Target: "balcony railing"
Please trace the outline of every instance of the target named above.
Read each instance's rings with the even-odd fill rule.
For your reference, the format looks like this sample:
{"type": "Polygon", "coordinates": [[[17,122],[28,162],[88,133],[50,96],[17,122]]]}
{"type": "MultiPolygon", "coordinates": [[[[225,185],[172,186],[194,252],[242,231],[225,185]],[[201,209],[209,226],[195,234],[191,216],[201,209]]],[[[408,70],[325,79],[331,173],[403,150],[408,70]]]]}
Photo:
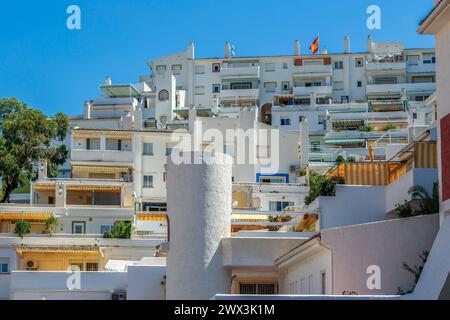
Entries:
{"type": "Polygon", "coordinates": [[[332,74],[332,66],[330,65],[305,65],[301,66],[298,66],[294,67],[293,73],[293,77],[299,77],[306,76],[314,74],[316,75],[327,76],[331,76],[332,74]]]}
{"type": "Polygon", "coordinates": [[[293,94],[296,96],[309,96],[313,91],[317,93],[318,96],[322,95],[325,96],[331,96],[332,94],[332,86],[316,86],[308,87],[298,86],[293,88],[293,94]]]}
{"type": "Polygon", "coordinates": [[[75,149],[71,149],[71,160],[76,161],[95,161],[118,162],[134,162],[134,153],[131,151],[106,150],[97,150],[75,149]]]}
{"type": "Polygon", "coordinates": [[[221,75],[224,77],[250,77],[259,78],[260,74],[260,67],[258,66],[255,66],[251,67],[222,67],[221,70],[221,75]]]}
{"type": "Polygon", "coordinates": [[[223,99],[244,99],[242,98],[249,99],[258,99],[259,97],[259,89],[222,89],[220,93],[220,97],[223,99]]]}
{"type": "Polygon", "coordinates": [[[401,83],[397,84],[371,84],[367,85],[367,94],[400,94],[404,88],[407,93],[433,93],[436,89],[436,83],[401,83]]]}
{"type": "Polygon", "coordinates": [[[387,72],[406,72],[406,63],[404,62],[380,63],[372,62],[366,64],[366,71],[369,72],[378,72],[382,73],[387,72]]]}

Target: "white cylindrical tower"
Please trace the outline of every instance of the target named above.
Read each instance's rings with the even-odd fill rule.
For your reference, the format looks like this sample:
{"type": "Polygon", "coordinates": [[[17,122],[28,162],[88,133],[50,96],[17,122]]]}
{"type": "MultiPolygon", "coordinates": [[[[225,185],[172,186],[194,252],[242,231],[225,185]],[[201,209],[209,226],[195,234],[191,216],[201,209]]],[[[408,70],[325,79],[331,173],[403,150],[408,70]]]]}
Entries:
{"type": "Polygon", "coordinates": [[[346,36],[344,40],[344,52],[345,54],[349,54],[351,49],[350,48],[350,37],[348,36],[346,36]]]}
{"type": "Polygon", "coordinates": [[[295,40],[294,47],[294,54],[295,56],[299,56],[300,54],[300,44],[299,40],[295,40]]]}
{"type": "Polygon", "coordinates": [[[188,57],[190,60],[194,60],[195,58],[195,47],[194,42],[191,41],[189,44],[188,49],[188,57]]]}
{"type": "Polygon", "coordinates": [[[224,49],[224,56],[227,60],[228,59],[231,57],[231,46],[230,42],[226,41],[228,42],[225,42],[224,49]]]}
{"type": "MultiPolygon", "coordinates": [[[[230,237],[231,227],[232,179],[232,170],[231,159],[228,155],[218,154],[216,163],[209,161],[202,161],[198,164],[176,164],[170,156],[168,160],[168,179],[167,184],[168,212],[170,228],[170,240],[167,261],[167,299],[187,299],[191,300],[208,299],[219,293],[225,294],[230,292],[230,272],[223,267],[221,242],[223,238],[230,237]]],[[[192,163],[199,153],[190,152],[184,158],[192,159],[192,163]]]]}
{"type": "Polygon", "coordinates": [[[368,51],[370,54],[373,50],[373,39],[372,35],[368,35],[367,41],[368,51]]]}

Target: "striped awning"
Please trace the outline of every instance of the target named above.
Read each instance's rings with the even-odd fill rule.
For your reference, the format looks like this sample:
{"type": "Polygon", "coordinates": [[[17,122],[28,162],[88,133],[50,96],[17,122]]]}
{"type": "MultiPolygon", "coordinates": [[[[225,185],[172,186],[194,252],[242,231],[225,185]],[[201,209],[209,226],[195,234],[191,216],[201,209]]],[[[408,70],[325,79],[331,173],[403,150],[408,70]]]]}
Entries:
{"type": "Polygon", "coordinates": [[[16,254],[21,255],[24,253],[58,253],[81,254],[99,254],[99,249],[94,247],[88,246],[84,247],[78,246],[69,247],[71,246],[63,246],[59,247],[53,246],[20,246],[16,248],[16,254]]]}
{"type": "Polygon", "coordinates": [[[115,193],[117,192],[121,192],[121,187],[119,186],[96,185],[69,185],[67,188],[68,191],[86,191],[105,192],[111,192],[115,193]]]}
{"type": "Polygon", "coordinates": [[[89,130],[82,129],[80,130],[74,130],[73,134],[75,139],[76,138],[99,138],[103,135],[106,139],[110,138],[117,139],[132,139],[132,134],[129,132],[119,131],[109,130],[111,131],[89,130]]]}
{"type": "Polygon", "coordinates": [[[131,166],[125,166],[127,165],[119,166],[111,166],[105,165],[101,166],[91,165],[84,165],[72,164],[72,170],[75,171],[83,172],[98,173],[127,173],[131,166]]]}
{"type": "Polygon", "coordinates": [[[55,183],[41,183],[37,182],[34,186],[34,190],[39,192],[50,191],[54,191],[55,189],[55,183]]]}
{"type": "Polygon", "coordinates": [[[269,220],[269,215],[251,214],[232,214],[231,218],[233,222],[268,222],[269,220]]]}
{"type": "Polygon", "coordinates": [[[18,220],[37,221],[44,221],[52,217],[52,213],[20,213],[14,212],[16,213],[8,212],[1,212],[0,215],[0,220],[18,220]]]}
{"type": "Polygon", "coordinates": [[[140,221],[167,221],[167,214],[157,213],[139,213],[137,216],[137,220],[140,221]]]}

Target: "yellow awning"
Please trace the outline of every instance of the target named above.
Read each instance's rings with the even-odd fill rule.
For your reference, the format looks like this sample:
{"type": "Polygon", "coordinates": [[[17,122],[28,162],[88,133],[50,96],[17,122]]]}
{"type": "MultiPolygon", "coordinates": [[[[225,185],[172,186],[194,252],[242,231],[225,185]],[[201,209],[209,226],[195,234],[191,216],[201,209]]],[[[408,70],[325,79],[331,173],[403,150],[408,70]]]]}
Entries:
{"type": "Polygon", "coordinates": [[[37,221],[44,221],[52,217],[52,213],[6,213],[2,212],[1,214],[0,212],[0,220],[18,220],[37,221]]]}
{"type": "Polygon", "coordinates": [[[137,217],[137,220],[140,221],[167,221],[167,214],[163,214],[159,213],[158,214],[146,213],[139,213],[137,217]]]}
{"type": "Polygon", "coordinates": [[[127,173],[131,167],[132,166],[111,166],[103,165],[105,166],[84,165],[79,165],[73,164],[72,166],[72,170],[81,172],[100,173],[127,173]]]}
{"type": "Polygon", "coordinates": [[[120,192],[122,187],[118,186],[114,186],[96,185],[69,185],[67,188],[68,191],[87,191],[106,192],[120,192]]]}
{"type": "Polygon", "coordinates": [[[40,183],[36,183],[33,190],[42,192],[45,191],[54,191],[55,189],[55,183],[51,184],[46,183],[44,184],[40,183]]]}
{"type": "Polygon", "coordinates": [[[242,222],[268,222],[269,220],[269,215],[249,214],[232,214],[231,220],[232,219],[233,221],[242,222]]]}
{"type": "Polygon", "coordinates": [[[107,138],[122,139],[132,139],[132,135],[130,132],[118,131],[109,131],[89,130],[76,130],[72,133],[74,134],[74,138],[98,138],[102,135],[103,135],[107,138]]]}
{"type": "Polygon", "coordinates": [[[33,247],[29,246],[27,247],[16,247],[16,254],[21,255],[24,253],[59,253],[82,254],[98,254],[99,252],[98,248],[88,247],[49,247],[51,246],[45,247],[33,247]]]}

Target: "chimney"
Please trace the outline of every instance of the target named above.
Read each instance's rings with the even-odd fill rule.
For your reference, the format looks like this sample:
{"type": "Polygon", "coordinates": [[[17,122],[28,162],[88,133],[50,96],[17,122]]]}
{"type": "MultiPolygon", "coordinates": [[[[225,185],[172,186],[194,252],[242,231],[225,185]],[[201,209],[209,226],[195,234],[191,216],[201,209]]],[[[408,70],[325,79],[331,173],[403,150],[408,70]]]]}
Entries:
{"type": "Polygon", "coordinates": [[[194,42],[191,41],[189,44],[188,51],[188,57],[190,60],[194,60],[195,58],[195,47],[194,42]]]}
{"type": "Polygon", "coordinates": [[[231,56],[231,44],[227,41],[224,46],[224,55],[226,59],[229,59],[231,56]]]}
{"type": "Polygon", "coordinates": [[[110,86],[112,83],[112,81],[110,77],[108,76],[106,76],[105,79],[105,84],[106,86],[110,86]]]}
{"type": "Polygon", "coordinates": [[[83,118],[86,119],[90,119],[91,117],[91,110],[92,106],[90,102],[89,101],[85,101],[84,106],[83,118]]]}
{"type": "Polygon", "coordinates": [[[350,37],[348,36],[346,36],[344,42],[344,52],[345,54],[349,54],[350,52],[350,37]]]}
{"type": "Polygon", "coordinates": [[[367,41],[368,52],[372,52],[373,46],[373,40],[372,35],[369,35],[367,41]]]}
{"type": "Polygon", "coordinates": [[[300,44],[299,40],[295,40],[294,47],[294,54],[295,56],[299,56],[300,54],[300,44]]]}

